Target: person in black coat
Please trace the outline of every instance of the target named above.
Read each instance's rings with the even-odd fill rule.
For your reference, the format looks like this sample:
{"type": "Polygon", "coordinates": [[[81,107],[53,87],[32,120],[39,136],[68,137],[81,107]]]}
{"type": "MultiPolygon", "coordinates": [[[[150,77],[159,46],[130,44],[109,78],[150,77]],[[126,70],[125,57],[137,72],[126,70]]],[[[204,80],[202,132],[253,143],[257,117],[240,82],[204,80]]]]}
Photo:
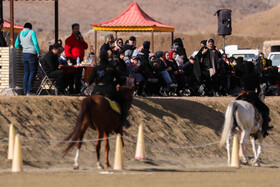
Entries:
{"type": "Polygon", "coordinates": [[[264,137],[268,135],[267,131],[273,128],[274,127],[269,126],[268,124],[270,120],[269,115],[269,110],[268,106],[263,103],[258,96],[258,94],[260,91],[260,84],[258,75],[254,72],[254,64],[251,62],[247,62],[244,66],[245,70],[244,69],[245,72],[241,79],[241,84],[243,88],[243,90],[237,99],[238,100],[243,100],[253,104],[256,108],[262,115],[263,119],[262,129],[263,135],[264,137]],[[259,91],[255,92],[256,88],[259,91]]]}
{"type": "Polygon", "coordinates": [[[217,93],[219,88],[218,75],[220,68],[219,59],[221,58],[221,54],[214,44],[214,40],[213,39],[209,39],[207,42],[207,47],[203,47],[197,55],[198,58],[202,60],[201,69],[203,77],[203,78],[205,81],[206,87],[209,93],[214,92],[213,94],[217,93]]]}
{"type": "Polygon", "coordinates": [[[58,90],[58,94],[61,95],[65,94],[65,89],[67,85],[68,85],[66,80],[67,80],[63,70],[58,69],[59,64],[58,57],[60,46],[59,44],[54,44],[51,48],[51,50],[42,58],[41,63],[44,70],[48,76],[48,77],[57,79],[56,80],[56,85],[55,85],[58,90]]]}
{"type": "Polygon", "coordinates": [[[7,47],[7,44],[3,35],[2,29],[3,27],[3,20],[0,20],[0,47],[7,47]]]}

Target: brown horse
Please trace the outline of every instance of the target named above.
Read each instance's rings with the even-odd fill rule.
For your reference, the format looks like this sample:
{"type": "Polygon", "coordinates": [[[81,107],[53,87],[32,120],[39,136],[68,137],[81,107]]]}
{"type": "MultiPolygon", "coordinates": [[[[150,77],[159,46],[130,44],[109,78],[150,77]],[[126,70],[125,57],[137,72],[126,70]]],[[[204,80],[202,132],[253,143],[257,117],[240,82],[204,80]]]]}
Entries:
{"type": "MultiPolygon", "coordinates": [[[[96,142],[97,166],[100,170],[104,168],[100,161],[100,152],[101,140],[103,137],[105,144],[105,150],[106,154],[105,159],[106,168],[110,168],[108,157],[109,153],[109,138],[108,140],[109,133],[113,132],[113,131],[122,135],[123,135],[123,129],[122,125],[120,121],[120,114],[114,111],[110,106],[109,102],[101,95],[94,95],[83,99],[81,105],[75,127],[65,140],[66,141],[71,141],[65,150],[63,155],[65,156],[72,147],[76,144],[77,146],[77,150],[75,160],[74,169],[79,169],[79,152],[83,142],[82,141],[85,133],[88,127],[90,127],[97,131],[98,140],[96,142]]],[[[134,87],[132,86],[121,86],[120,91],[124,96],[128,103],[128,107],[130,108],[132,103],[134,87]]]]}

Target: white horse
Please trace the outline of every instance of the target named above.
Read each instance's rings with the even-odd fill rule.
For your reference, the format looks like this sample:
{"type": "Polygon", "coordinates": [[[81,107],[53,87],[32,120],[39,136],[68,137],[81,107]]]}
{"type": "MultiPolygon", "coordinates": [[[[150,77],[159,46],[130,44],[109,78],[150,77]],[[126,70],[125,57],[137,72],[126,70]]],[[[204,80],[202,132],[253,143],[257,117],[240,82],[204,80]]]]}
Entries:
{"type": "Polygon", "coordinates": [[[223,128],[222,136],[220,142],[220,146],[226,142],[227,146],[226,145],[228,157],[228,165],[231,161],[231,143],[230,139],[232,138],[233,133],[241,132],[240,144],[243,155],[243,163],[248,164],[248,158],[247,151],[245,151],[245,143],[250,135],[253,150],[254,154],[254,158],[252,161],[252,165],[259,166],[258,160],[260,156],[262,149],[262,145],[263,137],[262,133],[260,129],[262,123],[261,120],[257,120],[258,117],[256,116],[257,112],[254,106],[248,102],[240,100],[235,100],[230,102],[227,108],[225,116],[225,120],[223,128]],[[257,138],[259,143],[258,147],[258,151],[256,153],[255,139],[255,135],[257,138]]]}

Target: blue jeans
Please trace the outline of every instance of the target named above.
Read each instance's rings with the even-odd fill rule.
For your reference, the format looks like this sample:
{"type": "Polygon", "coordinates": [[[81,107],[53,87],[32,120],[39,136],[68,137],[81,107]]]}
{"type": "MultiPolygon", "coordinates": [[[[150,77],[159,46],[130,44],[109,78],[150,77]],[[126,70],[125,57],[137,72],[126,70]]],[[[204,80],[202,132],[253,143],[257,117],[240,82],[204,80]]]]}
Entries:
{"type": "Polygon", "coordinates": [[[35,54],[27,53],[23,53],[22,55],[22,59],[24,66],[24,73],[23,84],[23,88],[24,94],[28,94],[32,92],[32,89],[35,78],[37,72],[38,66],[38,62],[37,55],[35,54]]]}

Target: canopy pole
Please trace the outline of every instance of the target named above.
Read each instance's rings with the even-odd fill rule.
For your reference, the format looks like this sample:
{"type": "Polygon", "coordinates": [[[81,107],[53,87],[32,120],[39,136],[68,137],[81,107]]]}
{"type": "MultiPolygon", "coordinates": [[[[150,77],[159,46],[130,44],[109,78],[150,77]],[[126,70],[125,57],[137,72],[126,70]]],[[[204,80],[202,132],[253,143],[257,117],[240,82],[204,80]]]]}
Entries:
{"type": "Polygon", "coordinates": [[[58,12],[58,0],[55,0],[55,43],[59,42],[58,41],[58,36],[59,38],[58,34],[58,30],[59,29],[58,26],[59,28],[58,24],[59,19],[58,21],[59,18],[58,15],[59,17],[58,12]]]}
{"type": "Polygon", "coordinates": [[[171,48],[172,48],[174,37],[174,32],[171,32],[171,48]]]}
{"type": "Polygon", "coordinates": [[[115,39],[117,39],[117,31],[115,31],[115,39]]]}
{"type": "Polygon", "coordinates": [[[154,53],[154,31],[152,29],[152,53],[154,53]]]}
{"type": "Polygon", "coordinates": [[[1,21],[5,20],[3,18],[3,2],[4,1],[0,0],[0,12],[1,10],[0,15],[0,21],[1,21]]]}
{"type": "Polygon", "coordinates": [[[97,32],[95,29],[94,33],[95,37],[94,35],[95,40],[94,47],[95,45],[94,54],[95,52],[94,57],[94,63],[97,64],[97,57],[96,59],[97,51],[97,32]]]}
{"type": "Polygon", "coordinates": [[[10,0],[10,47],[14,47],[14,0],[10,0]]]}

